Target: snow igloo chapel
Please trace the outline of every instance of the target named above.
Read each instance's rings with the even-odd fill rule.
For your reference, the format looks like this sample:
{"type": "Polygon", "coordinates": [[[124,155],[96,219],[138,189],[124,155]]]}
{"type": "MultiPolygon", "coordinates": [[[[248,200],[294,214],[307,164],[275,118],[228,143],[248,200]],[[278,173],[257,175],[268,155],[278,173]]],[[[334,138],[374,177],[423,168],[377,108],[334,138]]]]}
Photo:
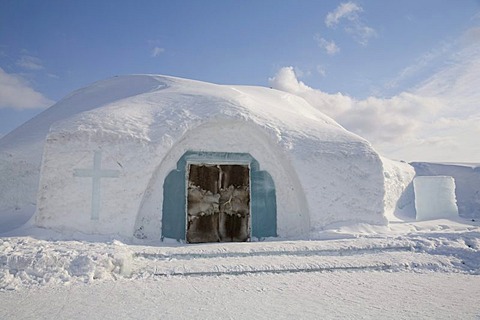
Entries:
{"type": "Polygon", "coordinates": [[[349,222],[364,222],[374,224],[387,224],[384,213],[384,177],[380,158],[367,141],[351,133],[295,95],[263,87],[219,85],[171,77],[150,75],[116,76],[75,92],[45,111],[52,120],[44,143],[34,223],[38,226],[68,232],[80,232],[90,234],[113,234],[145,240],[174,239],[187,242],[249,241],[273,237],[290,238],[306,238],[309,233],[334,223],[349,222]]]}

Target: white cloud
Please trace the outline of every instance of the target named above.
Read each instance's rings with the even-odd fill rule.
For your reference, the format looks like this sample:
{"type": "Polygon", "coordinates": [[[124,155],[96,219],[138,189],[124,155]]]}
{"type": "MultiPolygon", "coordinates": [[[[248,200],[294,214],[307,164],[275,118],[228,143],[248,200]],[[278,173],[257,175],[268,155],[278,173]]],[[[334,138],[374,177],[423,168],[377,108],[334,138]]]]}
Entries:
{"type": "Polygon", "coordinates": [[[270,86],[273,88],[295,94],[302,97],[326,114],[334,118],[347,110],[351,109],[351,105],[353,101],[350,97],[343,95],[339,93],[335,95],[325,93],[319,90],[316,90],[306,85],[301,81],[298,80],[293,67],[284,67],[279,70],[275,76],[269,79],[270,86]]]}
{"type": "Polygon", "coordinates": [[[28,70],[36,71],[44,69],[44,65],[43,67],[42,62],[39,58],[33,56],[27,55],[22,55],[18,61],[17,59],[16,65],[28,70]]]}
{"type": "Polygon", "coordinates": [[[311,75],[311,71],[310,70],[306,70],[306,71],[301,69],[297,67],[294,68],[295,75],[296,73],[297,78],[301,79],[302,78],[309,77],[311,75]]]}
{"type": "Polygon", "coordinates": [[[376,37],[377,35],[376,31],[372,28],[365,25],[359,22],[354,22],[351,26],[345,27],[345,31],[351,35],[355,40],[355,41],[364,46],[368,45],[368,41],[372,38],[376,37]]]}
{"type": "Polygon", "coordinates": [[[0,70],[0,108],[28,109],[41,108],[51,105],[53,102],[40,93],[31,88],[27,81],[20,76],[13,74],[6,73],[1,67],[0,70]]]}
{"type": "Polygon", "coordinates": [[[401,153],[410,158],[419,158],[432,161],[447,161],[480,162],[480,145],[477,140],[480,135],[480,87],[480,45],[476,38],[469,38],[474,30],[466,31],[467,38],[463,37],[457,44],[457,48],[448,63],[441,69],[433,74],[414,89],[416,95],[424,97],[435,97],[439,103],[434,117],[425,119],[422,123],[422,127],[416,131],[415,139],[405,141],[402,150],[392,150],[392,146],[386,145],[382,147],[393,154],[401,153]]]}
{"type": "Polygon", "coordinates": [[[364,10],[356,4],[352,2],[346,2],[348,3],[343,3],[338,6],[333,12],[328,13],[325,19],[325,24],[329,27],[334,27],[343,19],[354,20],[358,20],[358,12],[362,12],[364,10]]]}
{"type": "Polygon", "coordinates": [[[345,32],[346,32],[352,36],[354,40],[362,45],[367,45],[370,39],[377,36],[377,32],[373,28],[368,26],[364,23],[360,17],[359,13],[363,12],[363,8],[353,2],[341,3],[333,12],[328,13],[325,19],[325,23],[327,27],[331,28],[335,28],[339,25],[343,23],[345,32]]]}
{"type": "Polygon", "coordinates": [[[152,50],[151,55],[152,57],[156,57],[160,55],[165,52],[165,49],[160,47],[154,47],[152,50]]]}
{"type": "Polygon", "coordinates": [[[436,62],[440,60],[445,60],[447,55],[452,48],[452,43],[442,43],[439,47],[434,48],[418,57],[413,64],[408,66],[402,70],[400,72],[396,77],[386,82],[387,83],[383,86],[387,89],[393,89],[399,87],[402,83],[412,79],[417,76],[421,73],[424,72],[436,62]]]}
{"type": "Polygon", "coordinates": [[[447,65],[416,87],[388,98],[369,97],[361,101],[340,93],[330,94],[312,88],[298,80],[292,67],[285,67],[279,70],[275,76],[269,79],[271,87],[301,96],[318,109],[336,120],[347,129],[369,140],[377,150],[388,157],[410,161],[418,160],[423,161],[480,162],[480,144],[477,139],[480,135],[480,78],[480,43],[472,40],[471,44],[457,51],[455,63],[447,65]]]}
{"type": "Polygon", "coordinates": [[[435,98],[419,96],[408,92],[403,92],[391,98],[380,98],[372,97],[362,100],[355,100],[350,110],[339,115],[336,120],[349,130],[358,134],[366,138],[374,144],[387,143],[389,144],[410,139],[414,137],[417,130],[422,127],[422,122],[427,118],[435,114],[441,101],[435,98]]]}
{"type": "Polygon", "coordinates": [[[364,100],[357,100],[341,93],[329,94],[312,88],[298,80],[292,67],[283,67],[270,81],[270,85],[274,88],[301,96],[318,109],[338,121],[341,125],[373,142],[394,141],[411,135],[414,129],[421,124],[414,118],[435,112],[438,101],[433,98],[420,97],[406,92],[389,99],[370,97],[364,100]]]}
{"type": "Polygon", "coordinates": [[[447,117],[452,115],[466,117],[476,113],[480,113],[480,76],[480,43],[477,37],[473,36],[476,32],[480,32],[480,28],[475,28],[467,31],[457,44],[456,49],[449,60],[449,63],[429,77],[414,89],[417,93],[426,96],[435,96],[441,98],[444,102],[446,106],[444,112],[447,117]]]}
{"type": "Polygon", "coordinates": [[[317,43],[319,47],[325,50],[327,54],[332,55],[334,55],[340,51],[340,49],[333,40],[331,41],[329,41],[323,38],[319,35],[316,35],[314,38],[317,43]]]}

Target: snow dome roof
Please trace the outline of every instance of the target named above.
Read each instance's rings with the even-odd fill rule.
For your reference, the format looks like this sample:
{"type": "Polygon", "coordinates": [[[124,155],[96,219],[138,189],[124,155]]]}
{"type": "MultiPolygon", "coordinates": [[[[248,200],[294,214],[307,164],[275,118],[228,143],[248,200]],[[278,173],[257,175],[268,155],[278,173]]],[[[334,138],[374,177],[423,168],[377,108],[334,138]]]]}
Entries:
{"type": "Polygon", "coordinates": [[[51,133],[81,132],[92,135],[112,134],[126,138],[138,139],[147,142],[159,142],[183,134],[188,129],[206,121],[229,119],[245,121],[256,124],[276,132],[276,140],[290,148],[293,140],[300,139],[320,139],[324,141],[357,141],[365,144],[364,140],[345,130],[333,120],[316,109],[301,98],[291,94],[263,87],[218,85],[198,81],[155,75],[135,75],[118,77],[98,82],[89,87],[77,91],[55,105],[52,109],[66,108],[61,114],[63,119],[58,119],[51,129],[51,133]]]}
{"type": "Polygon", "coordinates": [[[158,141],[166,139],[165,124],[172,124],[180,134],[192,126],[206,120],[227,118],[248,121],[271,129],[277,132],[277,140],[291,148],[292,138],[316,138],[326,141],[355,141],[368,145],[365,140],[347,131],[330,118],[299,97],[288,93],[264,87],[219,85],[198,81],[158,75],[128,75],[115,77],[97,82],[74,92],[26,123],[0,139],[0,151],[11,151],[29,158],[41,157],[43,142],[49,131],[53,133],[80,132],[92,134],[109,134],[147,141],[158,141]],[[27,146],[28,151],[20,152],[27,146]]]}

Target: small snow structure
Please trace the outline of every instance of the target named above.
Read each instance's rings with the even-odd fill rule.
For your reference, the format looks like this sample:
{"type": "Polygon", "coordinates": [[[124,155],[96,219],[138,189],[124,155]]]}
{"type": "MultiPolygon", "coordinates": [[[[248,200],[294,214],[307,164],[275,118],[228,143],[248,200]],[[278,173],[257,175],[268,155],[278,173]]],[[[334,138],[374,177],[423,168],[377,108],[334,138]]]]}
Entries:
{"type": "Polygon", "coordinates": [[[470,220],[476,220],[480,219],[480,164],[470,163],[436,163],[414,162],[410,164],[415,168],[416,176],[450,176],[454,178],[455,184],[455,192],[459,215],[462,218],[470,220]]]}
{"type": "Polygon", "coordinates": [[[417,218],[417,220],[429,220],[445,218],[450,218],[450,219],[458,217],[458,209],[456,204],[455,191],[455,182],[453,178],[449,176],[419,176],[414,179],[415,203],[417,218]]]}
{"type": "MultiPolygon", "coordinates": [[[[23,155],[32,168],[27,179],[36,191],[26,190],[22,196],[25,202],[37,204],[33,221],[37,226],[56,229],[65,233],[112,234],[146,240],[173,239],[190,242],[248,241],[273,237],[292,238],[307,238],[310,232],[321,230],[333,223],[363,223],[386,225],[384,169],[380,158],[367,141],[349,132],[298,96],[263,87],[221,85],[158,75],[134,75],[117,77],[99,82],[73,93],[3,139],[4,144],[24,147],[23,155]],[[31,139],[28,145],[22,142],[28,133],[31,139]]],[[[25,207],[12,193],[10,199],[0,199],[11,206],[25,207]]],[[[10,154],[21,157],[12,149],[10,154]]]]}

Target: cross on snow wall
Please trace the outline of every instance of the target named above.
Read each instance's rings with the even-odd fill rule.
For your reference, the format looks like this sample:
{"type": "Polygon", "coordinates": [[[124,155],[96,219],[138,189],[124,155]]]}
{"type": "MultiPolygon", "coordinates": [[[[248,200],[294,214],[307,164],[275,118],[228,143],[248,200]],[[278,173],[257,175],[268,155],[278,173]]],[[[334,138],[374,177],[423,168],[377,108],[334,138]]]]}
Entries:
{"type": "Polygon", "coordinates": [[[177,163],[177,169],[170,172],[165,179],[164,186],[162,229],[162,238],[169,238],[191,242],[232,241],[247,241],[251,236],[256,238],[277,237],[276,195],[274,182],[268,172],[259,170],[259,164],[249,153],[194,152],[190,151],[184,154],[177,163]],[[195,208],[193,201],[189,201],[199,189],[205,190],[203,197],[208,195],[209,201],[203,201],[204,208],[195,208]],[[228,182],[197,176],[207,172],[221,179],[232,178],[238,180],[228,182]],[[237,204],[235,210],[228,206],[228,199],[245,199],[237,204]],[[243,173],[220,175],[222,169],[243,171],[243,173]],[[199,170],[202,164],[210,164],[210,170],[199,170]],[[203,232],[199,232],[202,222],[208,225],[203,232]],[[187,222],[188,210],[192,219],[191,223],[187,222]],[[244,188],[251,189],[247,197],[244,188]],[[218,173],[214,173],[218,165],[218,173]],[[248,178],[248,168],[251,174],[248,178]],[[190,184],[187,188],[187,179],[190,184]]]}
{"type": "Polygon", "coordinates": [[[94,153],[94,159],[93,168],[85,169],[74,169],[74,176],[79,177],[84,177],[92,179],[92,195],[91,199],[92,203],[91,218],[93,220],[99,220],[101,200],[100,195],[101,192],[100,181],[101,178],[116,178],[120,175],[118,170],[102,170],[101,165],[101,154],[102,154],[100,150],[95,150],[94,153]]]}

